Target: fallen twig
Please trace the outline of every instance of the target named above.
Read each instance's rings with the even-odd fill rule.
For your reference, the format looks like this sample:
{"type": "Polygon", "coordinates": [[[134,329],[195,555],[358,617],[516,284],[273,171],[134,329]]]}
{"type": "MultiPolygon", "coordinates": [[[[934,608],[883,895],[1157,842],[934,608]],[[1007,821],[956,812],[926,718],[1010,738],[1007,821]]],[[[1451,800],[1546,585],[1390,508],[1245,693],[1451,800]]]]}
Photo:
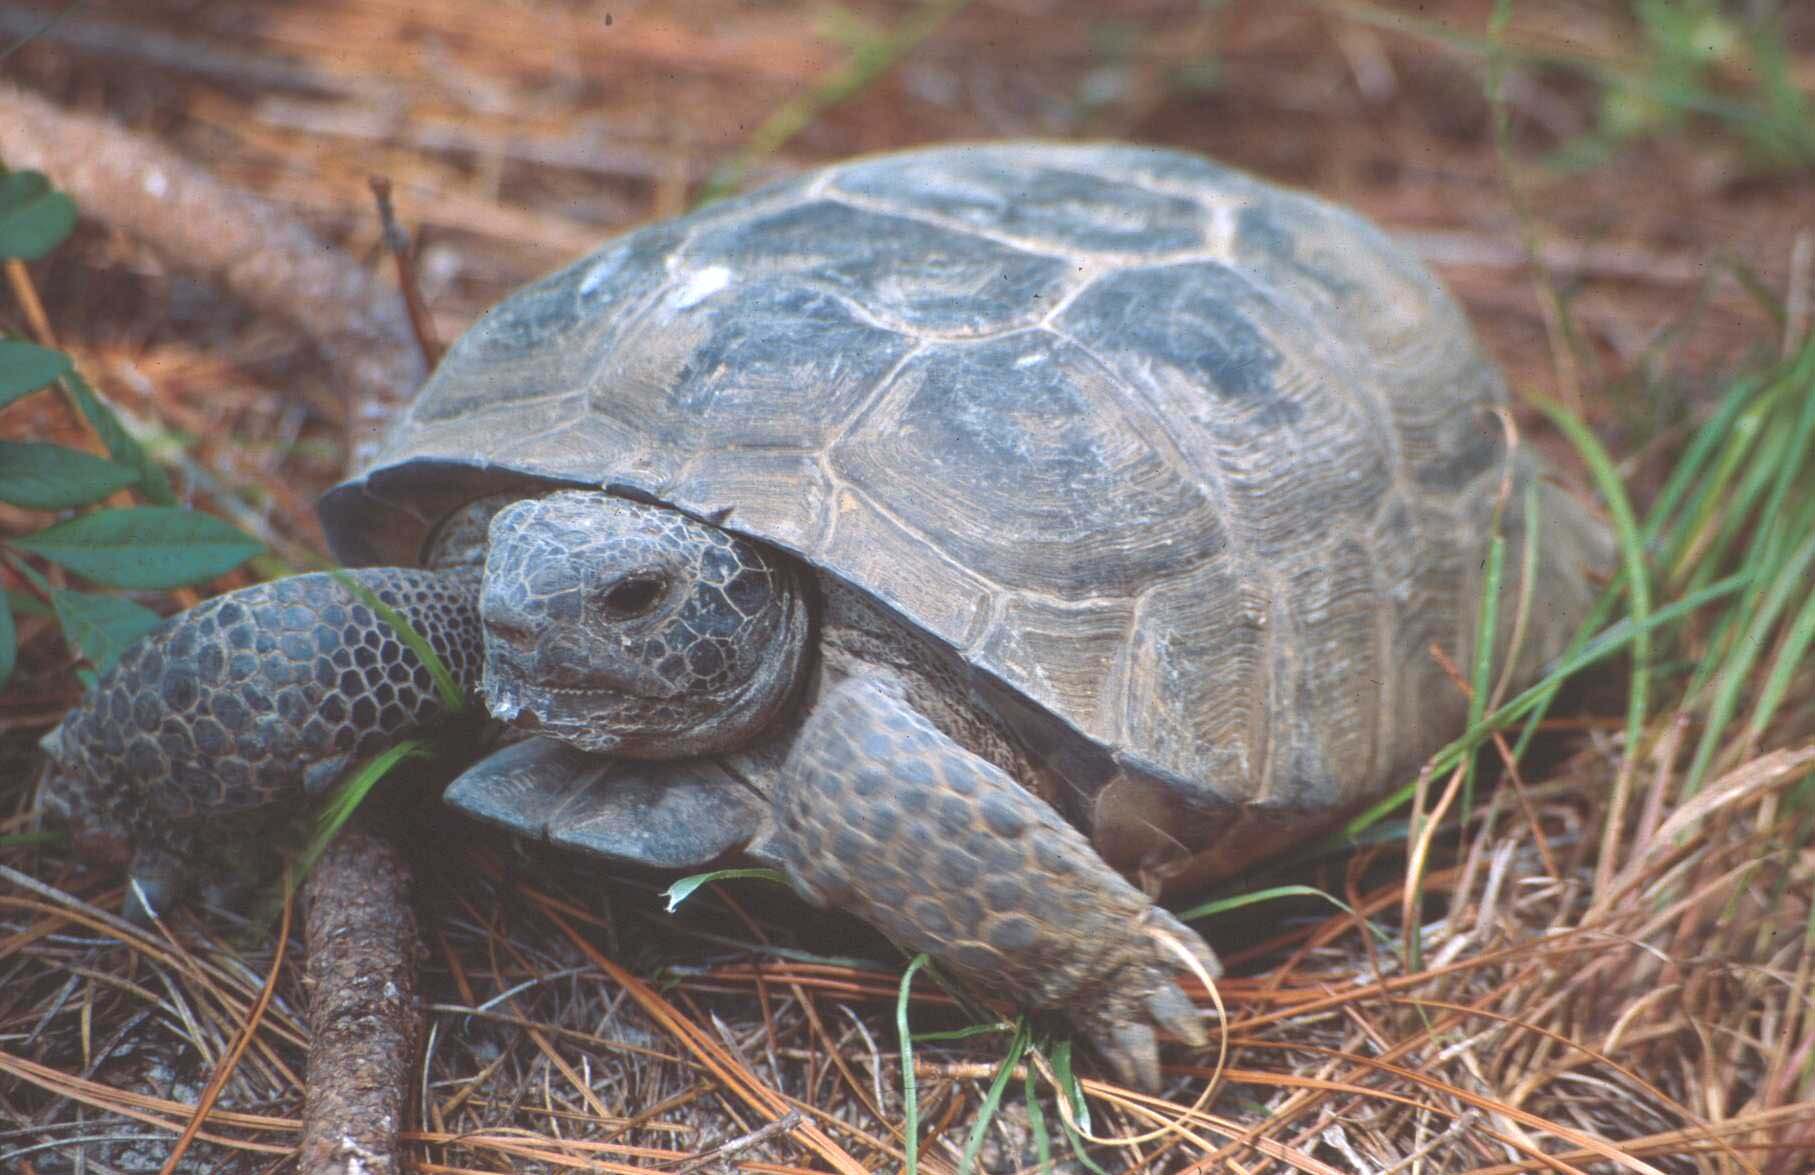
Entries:
{"type": "Polygon", "coordinates": [[[683,1175],[701,1168],[712,1162],[728,1158],[768,1138],[791,1131],[801,1124],[803,1116],[799,1110],[790,1110],[787,1114],[739,1137],[729,1140],[706,1151],[675,1168],[674,1175],[683,1175]]]}
{"type": "Polygon", "coordinates": [[[256,309],[287,321],[308,336],[335,370],[346,397],[348,440],[357,465],[422,379],[423,368],[413,344],[408,317],[398,292],[333,248],[276,206],[225,184],[165,148],[110,121],[69,111],[15,87],[0,83],[0,157],[8,167],[42,170],[73,196],[85,212],[140,240],[174,265],[212,280],[256,309]]]}
{"type": "Polygon", "coordinates": [[[368,833],[349,827],[336,838],[316,864],[307,883],[306,972],[311,1032],[298,1175],[392,1175],[400,1170],[399,1135],[404,1126],[406,1089],[422,1032],[416,993],[416,929],[407,867],[394,846],[368,833]]]}

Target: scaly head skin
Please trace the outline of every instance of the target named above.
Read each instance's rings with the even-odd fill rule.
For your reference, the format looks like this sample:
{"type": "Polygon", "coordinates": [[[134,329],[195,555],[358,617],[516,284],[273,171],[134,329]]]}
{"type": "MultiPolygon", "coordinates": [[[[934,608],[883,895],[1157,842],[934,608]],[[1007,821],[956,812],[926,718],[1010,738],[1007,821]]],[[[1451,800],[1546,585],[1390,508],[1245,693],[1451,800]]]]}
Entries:
{"type": "Polygon", "coordinates": [[[510,505],[493,519],[480,605],[485,647],[483,692],[495,717],[587,750],[632,758],[680,758],[733,748],[763,732],[792,699],[810,635],[804,575],[790,560],[680,513],[594,491],[566,491],[510,505]]]}

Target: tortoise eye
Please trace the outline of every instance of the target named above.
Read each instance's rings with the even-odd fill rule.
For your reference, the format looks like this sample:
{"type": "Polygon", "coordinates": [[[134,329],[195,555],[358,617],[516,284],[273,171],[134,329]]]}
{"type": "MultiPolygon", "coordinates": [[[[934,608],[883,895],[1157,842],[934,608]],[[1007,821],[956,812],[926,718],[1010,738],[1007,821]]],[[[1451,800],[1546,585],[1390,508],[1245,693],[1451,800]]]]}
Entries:
{"type": "Polygon", "coordinates": [[[601,599],[602,610],[607,618],[615,620],[628,620],[642,615],[653,609],[665,595],[669,586],[666,578],[646,573],[634,573],[615,582],[606,590],[601,599]]]}

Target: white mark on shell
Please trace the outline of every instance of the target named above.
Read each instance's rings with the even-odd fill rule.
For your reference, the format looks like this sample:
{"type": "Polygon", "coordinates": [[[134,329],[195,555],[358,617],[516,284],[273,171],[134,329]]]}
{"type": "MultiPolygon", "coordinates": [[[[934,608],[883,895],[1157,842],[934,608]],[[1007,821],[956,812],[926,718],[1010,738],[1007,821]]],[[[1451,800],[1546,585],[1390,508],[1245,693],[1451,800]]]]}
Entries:
{"type": "Polygon", "coordinates": [[[626,256],[626,250],[619,248],[611,251],[600,258],[592,265],[580,283],[578,290],[581,297],[590,297],[607,281],[612,277],[621,266],[626,256]]]}
{"type": "Polygon", "coordinates": [[[1210,220],[1206,237],[1206,247],[1214,256],[1232,259],[1235,255],[1235,243],[1239,228],[1239,215],[1247,202],[1219,198],[1209,201],[1210,220]]]}
{"type": "Polygon", "coordinates": [[[713,265],[693,273],[676,292],[673,297],[673,304],[678,311],[688,309],[728,286],[733,276],[730,269],[721,265],[713,265]]]}

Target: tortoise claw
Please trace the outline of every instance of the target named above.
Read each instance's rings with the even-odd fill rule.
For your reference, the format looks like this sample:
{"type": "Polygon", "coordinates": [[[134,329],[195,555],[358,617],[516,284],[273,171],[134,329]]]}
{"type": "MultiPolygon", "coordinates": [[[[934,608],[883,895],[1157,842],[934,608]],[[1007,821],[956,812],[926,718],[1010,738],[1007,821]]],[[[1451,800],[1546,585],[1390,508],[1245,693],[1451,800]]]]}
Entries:
{"type": "Polygon", "coordinates": [[[1174,983],[1165,982],[1146,998],[1145,1007],[1155,1023],[1195,1047],[1202,1047],[1208,1039],[1203,1027],[1199,1010],[1174,983]]]}
{"type": "Polygon", "coordinates": [[[1123,1084],[1146,1090],[1157,1089],[1161,1080],[1157,1039],[1153,1029],[1143,1023],[1123,1021],[1113,1028],[1107,1041],[1099,1039],[1095,1042],[1098,1050],[1110,1064],[1123,1084]]]}

